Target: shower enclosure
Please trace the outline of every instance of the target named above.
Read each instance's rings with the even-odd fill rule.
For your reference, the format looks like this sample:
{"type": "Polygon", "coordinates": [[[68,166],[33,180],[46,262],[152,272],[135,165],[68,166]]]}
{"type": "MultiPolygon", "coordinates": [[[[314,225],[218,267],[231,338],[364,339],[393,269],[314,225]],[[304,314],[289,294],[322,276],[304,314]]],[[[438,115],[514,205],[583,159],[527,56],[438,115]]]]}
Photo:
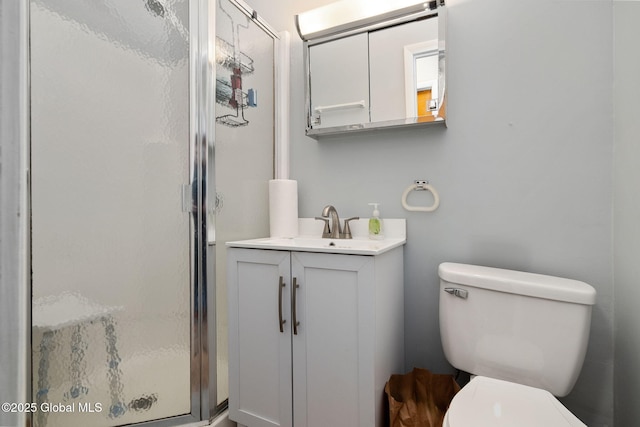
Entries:
{"type": "Polygon", "coordinates": [[[248,5],[238,0],[103,0],[84,2],[69,0],[30,0],[30,168],[32,305],[31,358],[32,420],[34,426],[113,426],[141,423],[166,426],[207,420],[224,408],[227,396],[225,241],[263,236],[268,233],[268,181],[274,174],[275,61],[277,36],[248,5]]]}

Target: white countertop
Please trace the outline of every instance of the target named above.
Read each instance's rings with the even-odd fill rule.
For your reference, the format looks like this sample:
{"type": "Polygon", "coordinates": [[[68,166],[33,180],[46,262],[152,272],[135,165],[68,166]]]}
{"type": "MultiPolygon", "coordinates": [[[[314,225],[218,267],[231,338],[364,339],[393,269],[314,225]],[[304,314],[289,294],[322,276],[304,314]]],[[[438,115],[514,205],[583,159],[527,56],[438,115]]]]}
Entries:
{"type": "Polygon", "coordinates": [[[324,226],[324,222],[309,218],[301,218],[299,222],[299,236],[292,238],[281,238],[273,237],[227,242],[227,247],[280,250],[345,254],[370,255],[378,255],[402,245],[406,244],[406,219],[383,219],[383,226],[384,238],[380,240],[373,240],[368,238],[368,218],[351,221],[350,225],[353,239],[333,239],[321,237],[324,226]]]}

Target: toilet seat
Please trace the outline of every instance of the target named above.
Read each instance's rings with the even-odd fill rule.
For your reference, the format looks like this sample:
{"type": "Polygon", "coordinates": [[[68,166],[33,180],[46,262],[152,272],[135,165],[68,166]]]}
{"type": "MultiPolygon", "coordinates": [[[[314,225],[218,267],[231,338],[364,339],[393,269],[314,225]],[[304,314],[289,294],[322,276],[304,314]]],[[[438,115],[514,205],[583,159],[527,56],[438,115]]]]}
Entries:
{"type": "Polygon", "coordinates": [[[452,401],[444,419],[443,427],[587,427],[565,407],[548,391],[523,385],[481,376],[477,376],[458,392],[452,401]]]}

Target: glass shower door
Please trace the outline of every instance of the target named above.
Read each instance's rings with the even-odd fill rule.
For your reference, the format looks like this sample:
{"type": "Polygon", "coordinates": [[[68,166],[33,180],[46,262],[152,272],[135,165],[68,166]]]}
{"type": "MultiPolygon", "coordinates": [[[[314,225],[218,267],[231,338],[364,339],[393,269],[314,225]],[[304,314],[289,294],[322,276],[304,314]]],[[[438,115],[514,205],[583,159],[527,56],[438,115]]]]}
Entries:
{"type": "Polygon", "coordinates": [[[223,404],[229,398],[228,379],[228,327],[226,269],[227,257],[225,242],[269,236],[268,195],[268,181],[274,177],[275,106],[275,57],[277,38],[276,33],[243,2],[235,0],[216,0],[215,79],[215,173],[211,175],[210,188],[215,188],[215,194],[210,197],[215,200],[215,273],[217,395],[217,405],[223,404]]]}
{"type": "Polygon", "coordinates": [[[193,263],[190,183],[194,168],[190,149],[189,0],[157,1],[106,0],[82,2],[71,0],[31,0],[31,186],[32,230],[32,391],[36,409],[32,419],[35,426],[112,426],[178,417],[184,422],[200,419],[197,395],[201,372],[191,339],[197,339],[191,267],[193,263]]]}

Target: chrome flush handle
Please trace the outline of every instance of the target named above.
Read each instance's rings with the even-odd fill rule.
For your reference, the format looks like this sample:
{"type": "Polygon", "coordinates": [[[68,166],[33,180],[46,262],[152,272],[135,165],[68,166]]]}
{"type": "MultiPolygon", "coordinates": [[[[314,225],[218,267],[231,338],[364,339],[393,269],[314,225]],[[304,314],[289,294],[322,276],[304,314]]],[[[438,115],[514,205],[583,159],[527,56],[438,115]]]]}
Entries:
{"type": "Polygon", "coordinates": [[[457,288],[445,288],[444,291],[450,294],[463,299],[467,299],[468,295],[468,291],[463,289],[457,288]]]}

